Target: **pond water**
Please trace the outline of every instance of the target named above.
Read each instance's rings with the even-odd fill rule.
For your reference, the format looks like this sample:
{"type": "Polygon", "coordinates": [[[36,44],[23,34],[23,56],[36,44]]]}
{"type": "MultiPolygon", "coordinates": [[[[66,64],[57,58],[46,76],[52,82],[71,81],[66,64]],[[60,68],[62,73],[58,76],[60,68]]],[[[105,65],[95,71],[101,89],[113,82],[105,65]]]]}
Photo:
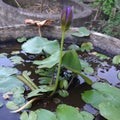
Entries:
{"type": "MultiPolygon", "coordinates": [[[[94,114],[95,114],[98,112],[90,106],[84,103],[81,98],[80,95],[83,91],[91,89],[91,87],[82,81],[81,78],[78,77],[77,80],[75,80],[69,89],[69,93],[70,93],[69,97],[64,98],[58,97],[60,96],[55,96],[55,98],[51,98],[42,100],[39,102],[38,101],[34,102],[33,106],[30,110],[34,110],[38,108],[43,108],[48,109],[54,111],[59,103],[64,103],[76,107],[84,109],[94,114]],[[61,100],[57,103],[55,102],[56,98],[57,100],[61,100]],[[80,81],[78,80],[80,79],[80,81]]],[[[93,57],[93,55],[90,55],[88,58],[88,55],[86,56],[83,55],[82,57],[89,62],[90,62],[92,67],[96,70],[94,74],[95,75],[86,75],[90,78],[95,82],[95,81],[99,81],[108,82],[114,85],[119,87],[119,83],[120,83],[119,79],[117,77],[118,72],[120,71],[119,66],[113,66],[111,63],[111,61],[106,61],[104,62],[100,60],[96,57],[93,57]]],[[[15,42],[12,42],[8,43],[1,43],[0,46],[0,53],[6,53],[11,54],[12,50],[13,51],[15,52],[20,50],[20,44],[15,42]]],[[[0,118],[3,118],[0,120],[19,120],[19,118],[20,114],[18,113],[12,114],[14,113],[10,113],[10,109],[9,111],[5,106],[1,108],[0,109],[0,118]]],[[[34,56],[28,55],[30,56],[26,56],[26,54],[21,52],[21,56],[24,57],[25,61],[23,65],[20,65],[16,66],[18,69],[22,71],[23,70],[29,69],[33,71],[33,66],[31,69],[31,63],[29,59],[29,58],[34,59],[34,56]]],[[[6,57],[1,57],[0,60],[0,67],[3,66],[15,67],[14,66],[14,64],[6,57]]],[[[98,115],[95,120],[103,120],[105,119],[98,115]]],[[[6,102],[3,98],[1,93],[0,95],[0,101],[6,102]]],[[[33,78],[35,77],[33,74],[33,78]]]]}

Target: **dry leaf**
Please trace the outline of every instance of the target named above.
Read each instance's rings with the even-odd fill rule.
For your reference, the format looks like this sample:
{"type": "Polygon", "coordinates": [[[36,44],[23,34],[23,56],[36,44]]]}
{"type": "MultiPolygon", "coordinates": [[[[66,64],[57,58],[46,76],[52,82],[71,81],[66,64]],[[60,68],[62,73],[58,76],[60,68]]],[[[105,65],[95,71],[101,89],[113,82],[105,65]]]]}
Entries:
{"type": "Polygon", "coordinates": [[[54,20],[45,20],[41,21],[29,19],[26,19],[25,21],[25,25],[26,24],[36,25],[40,27],[40,26],[49,25],[54,22],[52,21],[54,20]]]}
{"type": "Polygon", "coordinates": [[[12,92],[8,92],[4,94],[3,95],[4,100],[5,99],[9,99],[10,97],[10,95],[14,94],[12,92]]]}

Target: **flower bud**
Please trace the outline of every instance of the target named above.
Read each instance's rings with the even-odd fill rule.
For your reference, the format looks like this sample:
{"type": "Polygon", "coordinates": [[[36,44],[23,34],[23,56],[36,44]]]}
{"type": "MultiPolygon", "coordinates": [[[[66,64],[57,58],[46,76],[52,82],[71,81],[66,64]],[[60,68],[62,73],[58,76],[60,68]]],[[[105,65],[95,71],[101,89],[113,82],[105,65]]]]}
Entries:
{"type": "Polygon", "coordinates": [[[62,31],[66,32],[69,28],[72,22],[73,18],[73,11],[72,7],[68,6],[66,8],[66,5],[62,11],[61,18],[61,27],[62,31]]]}

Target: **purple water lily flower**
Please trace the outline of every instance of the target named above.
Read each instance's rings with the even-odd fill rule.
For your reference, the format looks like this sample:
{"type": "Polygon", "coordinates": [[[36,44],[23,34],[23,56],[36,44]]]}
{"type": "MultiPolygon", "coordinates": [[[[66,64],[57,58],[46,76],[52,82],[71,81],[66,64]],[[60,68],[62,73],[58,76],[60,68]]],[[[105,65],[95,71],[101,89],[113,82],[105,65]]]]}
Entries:
{"type": "Polygon", "coordinates": [[[69,6],[65,6],[63,10],[62,9],[61,20],[61,27],[62,31],[66,32],[69,28],[72,22],[73,18],[73,8],[69,6]]]}

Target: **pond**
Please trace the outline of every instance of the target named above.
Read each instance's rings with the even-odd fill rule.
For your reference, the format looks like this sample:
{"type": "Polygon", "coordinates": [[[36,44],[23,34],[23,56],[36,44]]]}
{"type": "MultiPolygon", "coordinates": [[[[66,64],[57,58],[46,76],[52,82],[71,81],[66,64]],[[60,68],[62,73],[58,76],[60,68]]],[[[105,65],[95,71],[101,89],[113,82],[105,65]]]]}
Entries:
{"type": "MultiPolygon", "coordinates": [[[[51,111],[55,111],[57,106],[62,103],[73,106],[79,109],[85,110],[93,114],[96,114],[98,111],[89,105],[84,102],[81,98],[80,94],[84,92],[86,90],[90,90],[91,88],[91,86],[85,83],[83,79],[79,76],[80,77],[75,76],[71,82],[71,83],[68,89],[70,95],[64,98],[57,95],[56,95],[50,98],[43,98],[45,99],[35,101],[30,109],[31,110],[35,110],[41,108],[43,108],[51,111]]],[[[0,54],[2,57],[0,57],[0,67],[12,67],[16,68],[21,72],[25,70],[31,71],[32,73],[30,77],[32,78],[37,85],[39,83],[37,79],[40,77],[37,75],[35,75],[35,68],[37,67],[32,65],[32,61],[37,58],[38,59],[43,57],[45,56],[34,55],[28,54],[21,50],[21,44],[17,42],[13,42],[9,41],[11,42],[2,42],[0,45],[0,54]],[[16,61],[15,59],[9,59],[13,56],[19,56],[24,60],[20,60],[21,64],[17,64],[19,63],[14,64],[16,61]],[[7,53],[7,55],[3,56],[2,55],[2,53],[7,53]]],[[[113,65],[111,59],[107,60],[101,60],[99,56],[98,58],[95,54],[96,52],[93,48],[92,52],[82,52],[82,55],[79,51],[79,57],[85,61],[86,61],[86,64],[89,63],[90,70],[86,71],[86,74],[84,70],[84,74],[90,78],[93,82],[99,81],[107,83],[109,83],[115,86],[120,87],[119,85],[120,82],[117,76],[120,71],[119,70],[120,65],[113,65]],[[95,71],[91,72],[92,71],[92,67],[95,71]]],[[[18,113],[10,113],[10,111],[12,111],[5,107],[5,104],[4,106],[0,108],[0,116],[2,119],[3,120],[19,120],[20,114],[22,112],[18,113]]],[[[0,96],[0,101],[4,103],[8,103],[6,102],[12,99],[10,96],[10,99],[4,100],[2,92],[0,96]]],[[[28,87],[24,86],[25,88],[26,89],[24,94],[26,98],[26,94],[30,91],[28,87]]],[[[96,120],[102,120],[105,118],[102,118],[98,113],[98,117],[97,115],[96,120]]],[[[69,70],[67,73],[66,69],[64,74],[69,74],[69,70]]]]}

